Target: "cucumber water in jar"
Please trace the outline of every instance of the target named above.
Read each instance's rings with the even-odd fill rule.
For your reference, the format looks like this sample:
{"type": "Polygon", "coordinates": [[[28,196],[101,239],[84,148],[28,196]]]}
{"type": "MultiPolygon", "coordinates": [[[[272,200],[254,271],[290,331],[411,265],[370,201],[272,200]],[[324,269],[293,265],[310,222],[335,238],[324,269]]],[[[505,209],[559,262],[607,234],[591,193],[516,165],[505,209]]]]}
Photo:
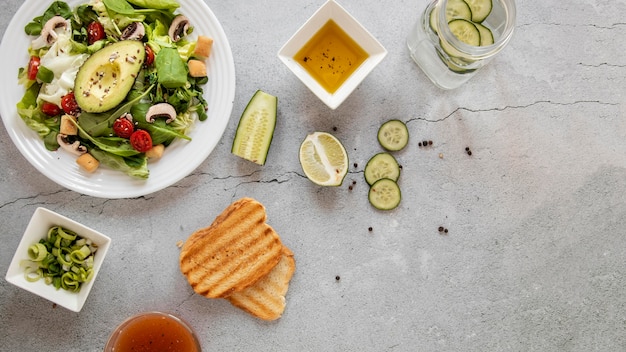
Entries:
{"type": "Polygon", "coordinates": [[[468,80],[496,54],[504,48],[512,37],[515,25],[516,12],[514,0],[434,0],[426,8],[412,29],[407,39],[407,44],[411,57],[431,80],[434,84],[443,89],[453,89],[458,87],[468,80]]]}

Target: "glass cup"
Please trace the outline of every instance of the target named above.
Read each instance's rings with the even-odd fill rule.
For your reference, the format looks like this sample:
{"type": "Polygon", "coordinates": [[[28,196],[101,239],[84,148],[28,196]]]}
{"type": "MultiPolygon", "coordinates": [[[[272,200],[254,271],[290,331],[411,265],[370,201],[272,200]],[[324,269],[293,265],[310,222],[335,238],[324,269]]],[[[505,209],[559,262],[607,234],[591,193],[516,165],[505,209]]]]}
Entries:
{"type": "Polygon", "coordinates": [[[451,10],[454,6],[465,5],[463,0],[435,0],[428,4],[421,16],[412,29],[407,38],[407,44],[411,57],[435,85],[443,89],[455,89],[470,79],[500,51],[507,45],[513,35],[516,19],[516,12],[514,0],[492,0],[492,9],[484,20],[477,18],[473,21],[465,19],[481,33],[483,42],[478,45],[470,45],[456,37],[450,28],[449,21],[456,20],[466,15],[451,10]],[[481,26],[485,27],[492,33],[493,43],[490,37],[481,26]],[[444,12],[440,9],[450,9],[444,12]]]}
{"type": "Polygon", "coordinates": [[[118,326],[111,334],[104,349],[105,352],[129,351],[133,350],[142,351],[172,351],[201,352],[201,347],[196,335],[192,328],[183,320],[173,315],[162,312],[153,311],[138,314],[127,319],[118,326]]]}

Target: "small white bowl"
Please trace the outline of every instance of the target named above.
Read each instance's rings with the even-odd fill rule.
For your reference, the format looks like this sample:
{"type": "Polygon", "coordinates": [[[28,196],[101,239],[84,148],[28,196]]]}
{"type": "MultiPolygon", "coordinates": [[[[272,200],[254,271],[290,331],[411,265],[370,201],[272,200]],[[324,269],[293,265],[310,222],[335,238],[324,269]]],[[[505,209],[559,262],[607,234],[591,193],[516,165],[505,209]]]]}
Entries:
{"type": "Polygon", "coordinates": [[[74,312],[78,312],[82,309],[104,260],[111,243],[110,238],[96,231],[66,217],[39,206],[34,213],[28,225],[11,262],[5,278],[10,283],[47,299],[74,312]],[[94,255],[94,275],[90,281],[81,285],[80,291],[76,293],[61,289],[55,289],[53,285],[46,285],[43,279],[34,282],[28,282],[25,277],[24,267],[19,264],[23,260],[28,259],[28,247],[46,237],[49,229],[54,226],[59,226],[75,232],[81,237],[92,241],[98,248],[94,255]]]}
{"type": "Polygon", "coordinates": [[[278,52],[278,56],[283,63],[317,96],[328,106],[332,109],[336,109],[377,65],[383,60],[387,53],[386,49],[352,16],[334,0],[329,0],[310,17],[305,23],[284,45],[278,52]],[[331,19],[344,31],[368,54],[367,58],[334,93],[330,93],[324,88],[309,74],[305,68],[293,58],[308,41],[331,19]]]}

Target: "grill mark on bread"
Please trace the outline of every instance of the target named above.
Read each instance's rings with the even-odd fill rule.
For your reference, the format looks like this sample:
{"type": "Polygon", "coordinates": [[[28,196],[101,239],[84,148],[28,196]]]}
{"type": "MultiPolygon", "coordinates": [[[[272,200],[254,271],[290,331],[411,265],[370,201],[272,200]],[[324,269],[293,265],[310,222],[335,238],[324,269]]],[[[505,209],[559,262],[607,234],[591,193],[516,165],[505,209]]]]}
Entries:
{"type": "Polygon", "coordinates": [[[233,305],[261,319],[268,320],[274,320],[279,318],[282,314],[286,305],[285,295],[288,290],[290,280],[295,270],[295,261],[293,257],[293,253],[287,247],[283,246],[281,259],[277,265],[266,275],[249,287],[233,294],[227,298],[233,305]]]}
{"type": "MultiPolygon", "coordinates": [[[[222,258],[212,261],[212,265],[206,268],[203,276],[198,278],[201,283],[206,283],[203,293],[210,294],[214,296],[222,297],[229,294],[234,291],[238,291],[252,284],[258,278],[260,270],[260,276],[264,275],[271,270],[272,267],[278,263],[281,243],[279,239],[266,236],[258,238],[252,238],[251,241],[245,242],[241,245],[249,248],[237,255],[238,258],[234,260],[229,260],[222,258]],[[269,260],[273,263],[268,267],[267,263],[269,260]],[[234,277],[233,273],[242,273],[234,277]]],[[[271,229],[266,229],[266,233],[271,231],[271,229]]],[[[221,254],[228,257],[228,254],[221,254]]]]}
{"type": "Polygon", "coordinates": [[[264,206],[251,198],[244,198],[232,204],[219,215],[209,227],[194,232],[182,247],[180,255],[180,264],[181,270],[197,293],[214,298],[224,297],[248,287],[270,271],[280,261],[282,245],[279,236],[270,226],[265,223],[266,215],[264,206]]]}

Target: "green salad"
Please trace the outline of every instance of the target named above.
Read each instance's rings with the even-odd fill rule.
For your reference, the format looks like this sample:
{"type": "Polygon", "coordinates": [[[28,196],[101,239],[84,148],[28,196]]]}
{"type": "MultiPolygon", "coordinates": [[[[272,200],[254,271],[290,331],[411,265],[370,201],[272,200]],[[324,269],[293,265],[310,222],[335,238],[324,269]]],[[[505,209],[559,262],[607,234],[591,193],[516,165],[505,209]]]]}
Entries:
{"type": "Polygon", "coordinates": [[[191,39],[192,26],[184,15],[177,13],[180,4],[174,0],[92,0],[74,8],[62,1],[55,1],[39,16],[26,25],[24,31],[33,38],[28,50],[29,60],[18,72],[19,81],[26,89],[23,98],[17,104],[17,111],[22,120],[41,137],[47,150],[54,151],[62,149],[77,156],[77,163],[88,172],[94,172],[100,164],[143,180],[149,177],[148,159],[160,157],[167,146],[177,139],[190,140],[188,133],[197,119],[201,121],[206,119],[207,103],[203,97],[203,85],[208,81],[205,63],[213,40],[191,39]]]}

